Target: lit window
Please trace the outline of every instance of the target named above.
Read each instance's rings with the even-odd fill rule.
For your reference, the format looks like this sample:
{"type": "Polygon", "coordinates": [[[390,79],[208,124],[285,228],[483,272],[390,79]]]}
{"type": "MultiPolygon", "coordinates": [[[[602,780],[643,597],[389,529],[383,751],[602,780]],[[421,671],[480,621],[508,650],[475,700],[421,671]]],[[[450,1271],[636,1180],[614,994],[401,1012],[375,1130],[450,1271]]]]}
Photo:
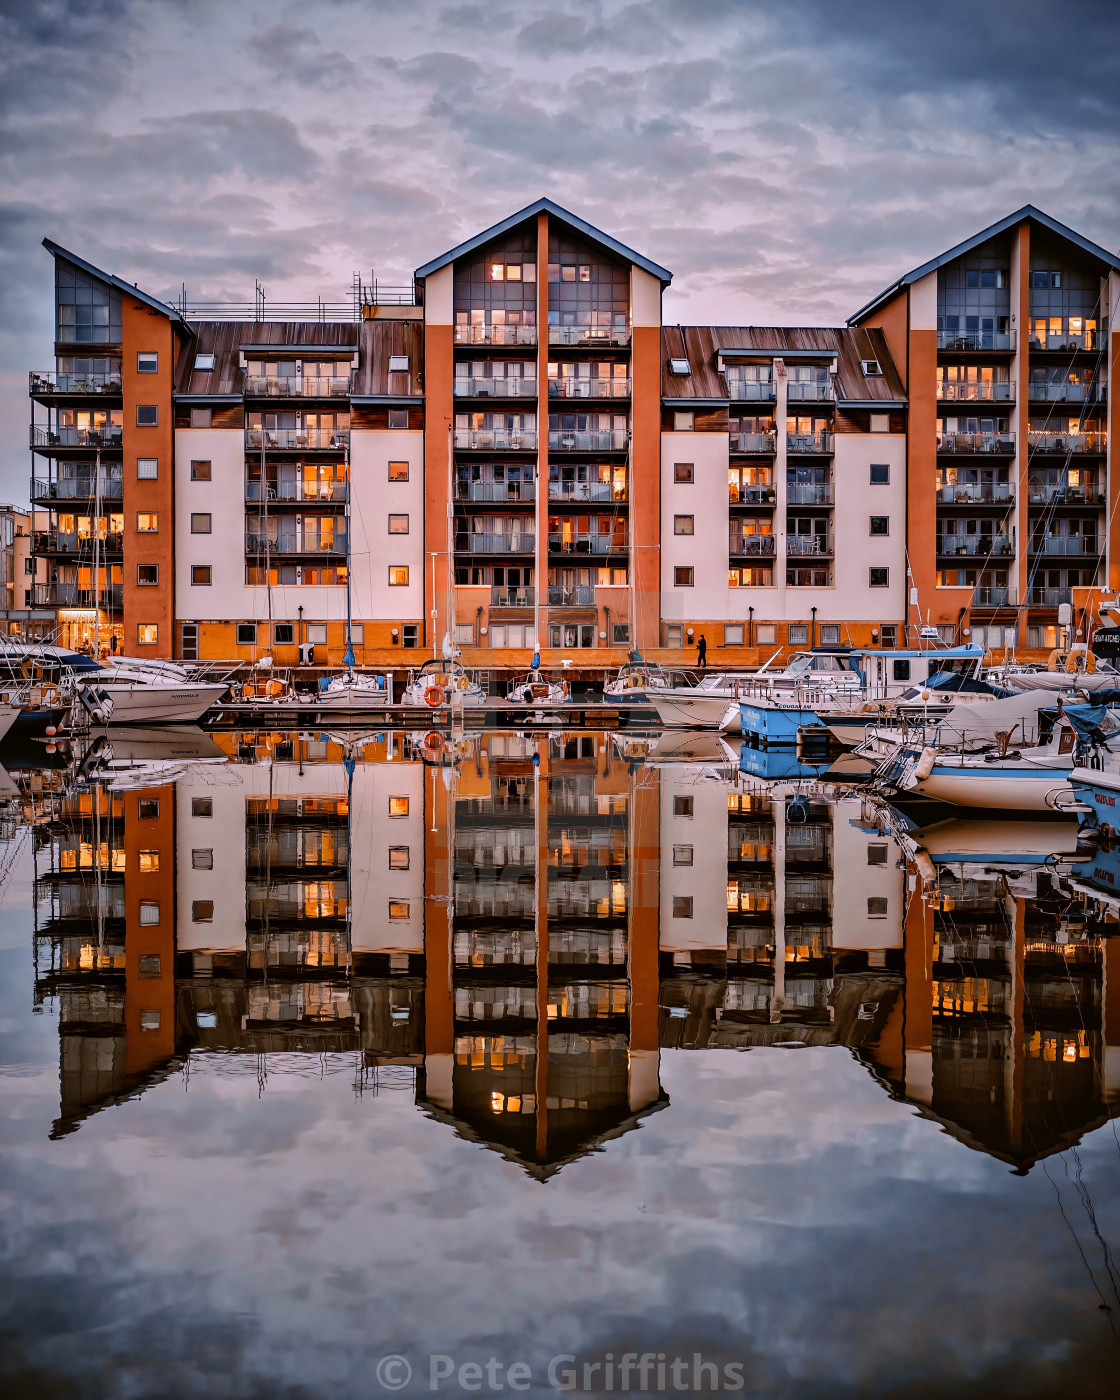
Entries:
{"type": "Polygon", "coordinates": [[[139,925],[144,926],[154,926],[159,924],[160,918],[160,904],[155,901],[141,901],[139,905],[139,925]]]}
{"type": "Polygon", "coordinates": [[[213,869],[213,849],[192,849],[192,868],[196,870],[209,870],[213,869]]]}
{"type": "Polygon", "coordinates": [[[154,458],[137,458],[137,480],[153,480],[158,478],[158,459],[154,458]]]}
{"type": "Polygon", "coordinates": [[[141,586],[149,586],[158,585],[159,579],[159,564],[138,564],[137,569],[137,583],[141,586]]]}
{"type": "Polygon", "coordinates": [[[155,1031],[160,1029],[161,1021],[161,1012],[157,1009],[146,1009],[141,1011],[140,1016],[140,1027],[142,1031],[155,1031]]]}
{"type": "Polygon", "coordinates": [[[211,513],[206,513],[196,512],[191,514],[190,519],[190,528],[192,534],[209,534],[212,530],[212,518],[211,513]]]}
{"type": "Polygon", "coordinates": [[[141,512],[137,514],[137,531],[143,533],[151,533],[158,532],[159,526],[159,517],[158,512],[141,512]]]}
{"type": "Polygon", "coordinates": [[[199,481],[202,480],[208,481],[212,479],[212,464],[210,460],[191,460],[191,480],[199,481]]]}
{"type": "Polygon", "coordinates": [[[409,813],[409,796],[390,796],[388,800],[388,814],[390,818],[400,818],[407,817],[409,813]]]}
{"type": "Polygon", "coordinates": [[[390,461],[388,464],[388,479],[391,481],[405,481],[409,480],[409,463],[406,461],[390,461]]]}
{"type": "Polygon", "coordinates": [[[410,916],[410,907],[408,901],[389,901],[389,920],[394,921],[408,920],[410,916]]]}
{"type": "Polygon", "coordinates": [[[192,586],[211,586],[212,582],[212,566],[204,565],[191,566],[191,582],[192,586]]]}
{"type": "Polygon", "coordinates": [[[213,922],[214,912],[214,900],[197,900],[192,902],[192,923],[213,922]]]}
{"type": "Polygon", "coordinates": [[[408,514],[390,514],[388,518],[388,533],[400,535],[409,533],[409,518],[408,514]]]}
{"type": "Polygon", "coordinates": [[[211,352],[201,352],[196,355],[194,362],[194,372],[212,371],[215,367],[215,355],[211,352]]]}
{"type": "Polygon", "coordinates": [[[388,571],[388,581],[390,586],[406,586],[409,581],[409,571],[408,566],[389,566],[388,571]]]}
{"type": "Polygon", "coordinates": [[[158,406],[149,404],[137,404],[136,409],[136,426],[158,426],[158,406]]]}
{"type": "Polygon", "coordinates": [[[142,850],[138,852],[139,862],[139,871],[142,873],[151,873],[158,872],[159,868],[159,852],[156,850],[142,850]]]}
{"type": "Polygon", "coordinates": [[[140,645],[156,645],[158,642],[158,624],[152,623],[137,625],[137,640],[140,645]]]}
{"type": "Polygon", "coordinates": [[[410,850],[408,846],[389,847],[389,868],[395,870],[407,870],[410,866],[410,850]]]}
{"type": "Polygon", "coordinates": [[[158,352],[137,352],[137,372],[147,374],[158,373],[158,352]]]}

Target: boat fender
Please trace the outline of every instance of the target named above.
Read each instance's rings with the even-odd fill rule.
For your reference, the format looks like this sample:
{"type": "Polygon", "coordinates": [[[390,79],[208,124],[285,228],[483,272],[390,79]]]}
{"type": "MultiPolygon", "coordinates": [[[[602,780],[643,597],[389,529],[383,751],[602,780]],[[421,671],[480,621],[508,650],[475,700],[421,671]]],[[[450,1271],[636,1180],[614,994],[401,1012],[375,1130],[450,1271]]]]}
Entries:
{"type": "Polygon", "coordinates": [[[455,682],[455,688],[461,692],[466,691],[469,687],[470,683],[468,677],[464,676],[459,676],[455,682]]]}
{"type": "Polygon", "coordinates": [[[281,681],[273,679],[268,682],[266,686],[266,694],[269,698],[273,698],[277,697],[283,693],[284,686],[281,681]]]}
{"type": "Polygon", "coordinates": [[[52,724],[48,724],[45,729],[45,734],[49,737],[54,737],[57,733],[57,728],[52,724]]]}
{"type": "Polygon", "coordinates": [[[443,701],[443,692],[439,687],[432,685],[425,689],[423,698],[430,707],[438,706],[443,701]]]}
{"type": "Polygon", "coordinates": [[[926,886],[937,884],[937,872],[933,860],[926,850],[919,848],[914,855],[914,864],[919,875],[926,886]]]}
{"type": "Polygon", "coordinates": [[[928,702],[931,697],[931,692],[927,689],[923,689],[921,693],[921,700],[928,702]]]}
{"type": "Polygon", "coordinates": [[[922,750],[913,770],[913,776],[915,780],[920,781],[924,780],[930,776],[936,761],[937,751],[936,747],[926,746],[922,750]]]}
{"type": "Polygon", "coordinates": [[[787,822],[794,824],[802,824],[806,822],[810,814],[810,806],[808,801],[803,795],[797,794],[790,802],[787,809],[787,822]]]}

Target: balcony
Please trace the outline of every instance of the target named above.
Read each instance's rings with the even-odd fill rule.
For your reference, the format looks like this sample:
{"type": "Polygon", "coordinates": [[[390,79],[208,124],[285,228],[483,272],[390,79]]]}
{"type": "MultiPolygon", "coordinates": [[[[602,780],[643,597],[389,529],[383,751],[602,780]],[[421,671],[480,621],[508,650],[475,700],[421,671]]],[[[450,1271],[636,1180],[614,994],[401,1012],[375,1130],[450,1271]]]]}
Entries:
{"type": "Polygon", "coordinates": [[[454,343],[462,345],[528,346],[537,346],[537,329],[536,325],[506,324],[485,325],[477,324],[468,325],[458,324],[454,328],[454,343]]]}
{"type": "Polygon", "coordinates": [[[939,379],[937,387],[937,397],[939,401],[950,402],[1014,402],[1014,386],[1010,381],[998,382],[944,381],[939,379]]]}
{"type": "Polygon", "coordinates": [[[1000,607],[1015,606],[1017,595],[1015,589],[1004,586],[991,586],[983,585],[973,587],[971,603],[973,607],[1000,607]]]}
{"type": "Polygon", "coordinates": [[[1013,553],[1010,539],[1005,536],[984,535],[976,536],[938,535],[936,547],[939,556],[994,557],[1008,557],[1013,553]]]}
{"type": "Polygon", "coordinates": [[[774,535],[731,535],[729,542],[729,555],[733,557],[758,557],[773,558],[776,552],[775,539],[774,535]]]}
{"type": "Polygon", "coordinates": [[[727,378],[728,398],[733,401],[758,402],[772,402],[776,396],[773,381],[739,380],[727,378]]]}
{"type": "Polygon", "coordinates": [[[732,481],[729,485],[729,504],[734,505],[745,505],[749,506],[766,505],[773,506],[776,501],[776,487],[772,484],[742,485],[732,481]]]}
{"type": "Polygon", "coordinates": [[[1092,485],[1072,487],[1056,483],[1040,483],[1032,481],[1028,487],[1028,504],[1039,505],[1099,506],[1105,504],[1105,494],[1092,485]]]}
{"type": "Polygon", "coordinates": [[[1001,430],[996,432],[955,433],[939,432],[937,439],[937,452],[947,454],[968,454],[991,453],[1012,455],[1015,450],[1015,432],[1001,430]]]}
{"type": "Polygon", "coordinates": [[[322,537],[312,532],[282,531],[273,537],[247,531],[245,538],[245,550],[247,555],[258,557],[268,556],[274,558],[280,555],[313,555],[323,557],[345,557],[347,550],[346,534],[338,531],[331,537],[322,537]]]}
{"type": "Polygon", "coordinates": [[[619,346],[629,344],[631,335],[629,323],[608,326],[583,322],[564,326],[551,324],[548,328],[548,345],[553,346],[619,346]]]}
{"type": "Polygon", "coordinates": [[[625,430],[557,431],[550,430],[548,436],[548,448],[553,451],[626,451],[629,433],[625,430]]]}
{"type": "MultiPolygon", "coordinates": [[[[33,532],[34,553],[39,554],[53,554],[64,555],[75,559],[92,560],[94,549],[93,536],[80,536],[75,533],[65,533],[54,530],[33,532]]],[[[100,553],[103,558],[119,556],[123,553],[123,533],[107,532],[100,537],[100,553]]]]}
{"type": "Polygon", "coordinates": [[[1103,403],[1107,397],[1105,385],[1096,383],[1044,382],[1032,379],[1027,387],[1030,401],[1041,402],[1097,403],[1103,403]]]}
{"type": "Polygon", "coordinates": [[[548,549],[550,553],[561,554],[605,555],[624,553],[628,547],[628,541],[607,535],[579,535],[568,537],[550,533],[548,537],[548,549]]]}
{"type": "Polygon", "coordinates": [[[937,335],[937,349],[943,350],[980,351],[988,350],[1009,351],[1015,349],[1015,332],[997,332],[986,329],[968,329],[964,330],[954,329],[952,330],[938,330],[937,335]]]}
{"type": "Polygon", "coordinates": [[[348,397],[352,379],[347,375],[321,378],[289,376],[247,377],[244,382],[245,397],[293,397],[308,398],[348,397]]]}
{"type": "Polygon", "coordinates": [[[1014,482],[983,483],[975,482],[938,486],[936,493],[936,499],[939,504],[965,505],[970,504],[1006,504],[1013,503],[1015,499],[1014,482]]]}
{"type": "Polygon", "coordinates": [[[791,453],[818,454],[830,454],[833,450],[833,434],[827,430],[811,433],[790,433],[787,438],[787,451],[791,453]]]}
{"type": "Polygon", "coordinates": [[[833,402],[835,398],[835,391],[831,378],[806,381],[789,379],[787,387],[787,400],[792,403],[813,402],[833,402]]]}
{"type": "Polygon", "coordinates": [[[525,609],[535,607],[535,589],[531,587],[520,588],[516,587],[491,586],[490,609],[511,608],[520,608],[525,609]]]}
{"type": "MultiPolygon", "coordinates": [[[[348,482],[340,480],[333,480],[309,482],[302,479],[267,483],[265,498],[269,503],[285,504],[292,503],[314,503],[319,504],[344,503],[348,497],[348,482]]],[[[260,480],[248,480],[246,484],[246,502],[253,504],[262,501],[260,480]]]]}
{"type": "MultiPolygon", "coordinates": [[[[79,587],[76,583],[57,582],[47,584],[37,583],[32,586],[33,607],[54,607],[92,610],[95,606],[93,589],[79,587]]],[[[100,607],[106,609],[120,609],[123,603],[123,584],[103,584],[97,595],[100,607]]]]}
{"type": "Polygon", "coordinates": [[[503,428],[481,429],[455,428],[454,433],[454,446],[456,450],[505,451],[535,451],[537,447],[537,429],[509,429],[503,428]]]}
{"type": "Polygon", "coordinates": [[[595,607],[595,589],[591,586],[575,586],[567,587],[550,585],[548,589],[548,607],[595,607]]]}
{"type": "Polygon", "coordinates": [[[787,503],[793,505],[831,505],[833,500],[832,483],[827,483],[787,483],[787,503]]]}
{"type": "Polygon", "coordinates": [[[72,426],[65,426],[52,429],[34,426],[30,430],[30,445],[32,449],[69,448],[101,448],[120,449],[123,439],[123,428],[118,425],[107,425],[99,428],[88,428],[72,426]]]}
{"type": "Polygon", "coordinates": [[[1029,593],[1029,602],[1031,606],[1048,607],[1056,607],[1066,604],[1072,604],[1072,589],[1057,587],[1032,587],[1029,593]]]}
{"type": "Polygon", "coordinates": [[[787,558],[808,556],[817,557],[831,557],[833,549],[830,539],[826,536],[816,535],[793,535],[787,537],[786,548],[787,558]]]}
{"type": "Polygon", "coordinates": [[[553,501],[580,503],[612,503],[617,504],[626,500],[626,493],[624,487],[616,486],[609,482],[596,481],[586,482],[550,481],[548,491],[548,500],[553,501]]]}
{"type": "Polygon", "coordinates": [[[754,453],[772,455],[776,450],[776,434],[772,432],[765,433],[749,432],[731,433],[729,441],[729,450],[733,452],[746,453],[754,453]]]}
{"type": "Polygon", "coordinates": [[[55,479],[32,478],[30,485],[30,500],[36,504],[47,504],[60,501],[93,501],[98,498],[105,502],[121,500],[123,495],[123,477],[112,474],[95,483],[93,476],[86,477],[55,479]]]}
{"type": "Polygon", "coordinates": [[[1040,540],[1031,539],[1030,550],[1032,556],[1040,555],[1050,557],[1056,556],[1099,557],[1101,541],[1095,536],[1082,535],[1066,536],[1053,536],[1047,535],[1040,540]]]}
{"type": "Polygon", "coordinates": [[[1102,333],[1092,330],[1076,333],[1065,331],[1035,331],[1030,332],[1029,345],[1032,350],[1040,350],[1054,352],[1095,351],[1101,348],[1102,333]]]}
{"type": "Polygon", "coordinates": [[[1033,452],[1046,453],[1081,453],[1104,454],[1107,446],[1107,435],[1105,431],[1067,432],[1053,433],[1030,429],[1028,433],[1028,445],[1033,452]]]}
{"type": "Polygon", "coordinates": [[[531,555],[535,553],[535,540],[533,534],[491,533],[479,533],[456,537],[455,552],[488,555],[526,554],[531,555]]]}
{"type": "Polygon", "coordinates": [[[457,481],[455,488],[455,500],[461,502],[514,504],[521,503],[530,504],[536,501],[536,481],[486,482],[469,482],[457,481]]]}
{"type": "Polygon", "coordinates": [[[53,370],[29,373],[29,394],[33,397],[48,397],[54,395],[120,395],[122,391],[122,377],[120,372],[104,374],[90,373],[58,373],[53,370]]]}
{"type": "Polygon", "coordinates": [[[629,398],[631,394],[631,381],[629,377],[562,377],[549,379],[548,384],[549,397],[570,399],[629,398]]]}
{"type": "Polygon", "coordinates": [[[294,450],[328,450],[343,451],[349,440],[349,429],[271,429],[247,428],[245,434],[245,445],[247,449],[260,449],[285,451],[294,450]]]}
{"type": "Polygon", "coordinates": [[[455,397],[537,398],[537,378],[514,378],[482,376],[474,377],[455,377],[453,393],[455,397]]]}

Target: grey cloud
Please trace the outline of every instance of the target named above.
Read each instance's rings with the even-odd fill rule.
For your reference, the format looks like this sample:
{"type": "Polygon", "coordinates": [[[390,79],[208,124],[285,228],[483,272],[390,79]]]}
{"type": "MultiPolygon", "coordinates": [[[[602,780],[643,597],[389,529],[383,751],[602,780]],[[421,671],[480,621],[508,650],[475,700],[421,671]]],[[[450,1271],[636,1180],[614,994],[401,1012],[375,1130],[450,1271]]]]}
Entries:
{"type": "Polygon", "coordinates": [[[312,30],[276,24],[261,35],[253,37],[250,42],[266,66],[279,78],[289,78],[298,84],[330,90],[344,86],[357,75],[358,70],[353,61],[337,50],[325,51],[317,34],[312,30]]]}

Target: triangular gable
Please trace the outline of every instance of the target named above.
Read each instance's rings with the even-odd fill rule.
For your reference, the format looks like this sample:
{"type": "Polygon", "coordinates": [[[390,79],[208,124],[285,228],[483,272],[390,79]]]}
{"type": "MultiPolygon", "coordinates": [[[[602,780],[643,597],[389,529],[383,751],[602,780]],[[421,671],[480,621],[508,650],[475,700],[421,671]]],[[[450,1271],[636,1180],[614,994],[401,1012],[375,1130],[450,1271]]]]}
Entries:
{"type": "Polygon", "coordinates": [[[193,335],[193,330],[184,320],[177,309],[160,301],[113,274],[109,274],[50,240],[43,238],[43,245],[53,256],[69,262],[87,274],[142,302],[175,322],[188,334],[193,335]]]}

